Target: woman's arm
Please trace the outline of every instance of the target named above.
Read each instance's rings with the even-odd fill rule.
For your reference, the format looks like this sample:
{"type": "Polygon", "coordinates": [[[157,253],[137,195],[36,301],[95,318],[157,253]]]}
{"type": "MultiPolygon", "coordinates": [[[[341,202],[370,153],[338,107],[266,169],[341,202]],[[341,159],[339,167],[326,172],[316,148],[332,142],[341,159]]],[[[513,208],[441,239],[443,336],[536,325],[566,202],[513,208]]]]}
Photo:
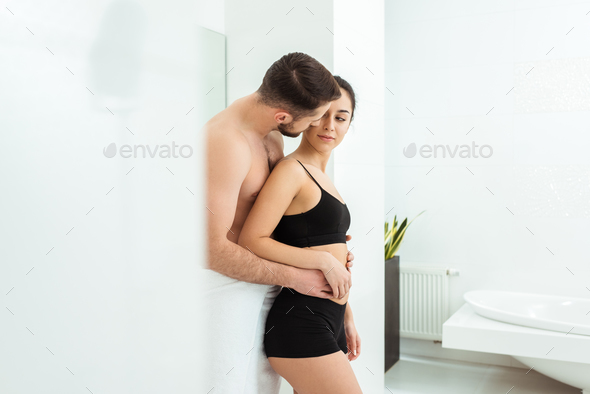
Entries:
{"type": "Polygon", "coordinates": [[[270,237],[281,218],[295,197],[299,193],[307,175],[295,160],[288,159],[278,162],[267,179],[254,204],[243,226],[237,243],[261,258],[305,269],[318,269],[322,271],[332,289],[334,298],[341,298],[349,292],[351,275],[344,265],[329,252],[295,247],[278,242],[270,237]]]}
{"type": "Polygon", "coordinates": [[[305,269],[318,269],[325,273],[332,268],[334,261],[332,256],[329,252],[295,247],[278,242],[270,237],[281,218],[294,198],[298,194],[305,179],[302,177],[306,175],[295,166],[300,166],[295,160],[288,159],[278,162],[267,179],[254,204],[243,226],[239,237],[238,244],[246,248],[259,257],[273,261],[305,269]]]}
{"type": "Polygon", "coordinates": [[[351,308],[349,302],[347,302],[345,312],[344,321],[344,325],[348,351],[347,355],[350,362],[356,359],[360,356],[361,348],[361,340],[355,326],[351,308]]]}

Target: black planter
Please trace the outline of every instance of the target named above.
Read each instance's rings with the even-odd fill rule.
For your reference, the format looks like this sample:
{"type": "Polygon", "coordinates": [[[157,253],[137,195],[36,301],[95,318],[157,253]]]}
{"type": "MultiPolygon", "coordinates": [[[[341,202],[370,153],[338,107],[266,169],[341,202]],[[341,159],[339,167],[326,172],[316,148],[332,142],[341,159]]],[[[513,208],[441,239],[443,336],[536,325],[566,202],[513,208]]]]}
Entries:
{"type": "Polygon", "coordinates": [[[385,309],[385,373],[399,360],[400,340],[399,330],[400,326],[399,301],[399,255],[385,261],[385,287],[384,291],[385,297],[384,303],[385,309]]]}

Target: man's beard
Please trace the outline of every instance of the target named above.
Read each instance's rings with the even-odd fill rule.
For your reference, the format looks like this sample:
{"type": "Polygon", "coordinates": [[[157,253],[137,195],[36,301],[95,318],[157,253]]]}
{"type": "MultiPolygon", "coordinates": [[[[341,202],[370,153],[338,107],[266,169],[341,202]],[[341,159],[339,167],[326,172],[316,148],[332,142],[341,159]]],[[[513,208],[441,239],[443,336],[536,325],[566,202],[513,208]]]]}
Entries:
{"type": "Polygon", "coordinates": [[[282,124],[282,123],[277,125],[277,129],[281,132],[281,134],[288,137],[295,138],[299,136],[304,130],[299,132],[295,132],[293,129],[293,125],[294,121],[291,122],[287,124],[282,124]]]}

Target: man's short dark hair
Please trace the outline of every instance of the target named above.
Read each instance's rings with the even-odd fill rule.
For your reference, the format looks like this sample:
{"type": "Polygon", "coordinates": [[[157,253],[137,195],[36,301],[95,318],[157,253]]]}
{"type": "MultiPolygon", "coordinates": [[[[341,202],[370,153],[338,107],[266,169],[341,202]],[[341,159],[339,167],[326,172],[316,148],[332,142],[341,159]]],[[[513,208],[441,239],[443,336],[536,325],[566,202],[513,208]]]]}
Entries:
{"type": "Polygon", "coordinates": [[[273,63],[264,76],[263,81],[258,91],[262,103],[273,108],[282,108],[288,111],[295,120],[311,115],[318,107],[342,97],[340,87],[330,71],[314,58],[304,53],[294,52],[285,55],[273,63]]]}

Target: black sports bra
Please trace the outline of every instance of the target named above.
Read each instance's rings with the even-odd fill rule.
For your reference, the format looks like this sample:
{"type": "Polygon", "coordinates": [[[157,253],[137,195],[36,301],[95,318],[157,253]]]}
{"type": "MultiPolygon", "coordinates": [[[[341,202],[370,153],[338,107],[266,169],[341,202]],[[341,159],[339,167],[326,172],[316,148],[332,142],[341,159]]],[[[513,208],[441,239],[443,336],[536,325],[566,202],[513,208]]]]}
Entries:
{"type": "Polygon", "coordinates": [[[299,214],[287,215],[283,215],[279,222],[274,230],[274,238],[276,241],[297,247],[305,247],[338,243],[346,243],[346,232],[349,228],[350,224],[350,214],[346,205],[339,201],[336,197],[325,191],[307,170],[299,160],[297,160],[303,167],[307,173],[321,189],[321,198],[317,205],[305,212],[299,214]]]}

